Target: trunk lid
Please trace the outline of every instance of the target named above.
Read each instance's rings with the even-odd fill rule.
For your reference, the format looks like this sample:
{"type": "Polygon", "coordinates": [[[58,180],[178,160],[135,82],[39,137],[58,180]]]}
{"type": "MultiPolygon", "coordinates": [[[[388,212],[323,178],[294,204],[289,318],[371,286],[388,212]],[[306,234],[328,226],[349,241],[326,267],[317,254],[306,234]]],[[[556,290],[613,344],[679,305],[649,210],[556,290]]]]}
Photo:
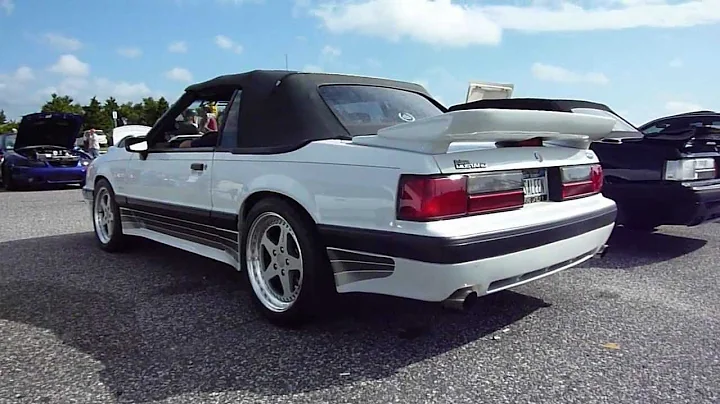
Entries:
{"type": "Polygon", "coordinates": [[[36,113],[23,116],[19,126],[15,146],[15,150],[27,147],[38,146],[56,146],[68,148],[72,148],[83,123],[83,118],[81,115],[68,113],[36,113]]]}

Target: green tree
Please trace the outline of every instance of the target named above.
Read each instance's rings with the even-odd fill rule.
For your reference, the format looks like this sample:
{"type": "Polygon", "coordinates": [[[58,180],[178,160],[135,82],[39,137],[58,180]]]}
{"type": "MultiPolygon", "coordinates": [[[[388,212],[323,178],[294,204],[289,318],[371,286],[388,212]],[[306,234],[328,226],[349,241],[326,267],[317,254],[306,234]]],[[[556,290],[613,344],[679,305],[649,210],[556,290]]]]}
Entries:
{"type": "Polygon", "coordinates": [[[0,109],[0,125],[3,125],[7,123],[7,118],[4,110],[0,109]]]}
{"type": "Polygon", "coordinates": [[[67,95],[61,96],[56,95],[58,94],[53,93],[50,100],[43,105],[41,112],[47,113],[51,112],[66,113],[72,113],[81,114],[83,113],[83,109],[81,105],[74,102],[74,99],[67,95]]]}
{"type": "Polygon", "coordinates": [[[112,128],[112,123],[111,116],[105,114],[101,105],[97,98],[93,96],[88,105],[82,107],[84,112],[84,127],[86,130],[91,128],[104,130],[102,131],[107,132],[112,128]]]}

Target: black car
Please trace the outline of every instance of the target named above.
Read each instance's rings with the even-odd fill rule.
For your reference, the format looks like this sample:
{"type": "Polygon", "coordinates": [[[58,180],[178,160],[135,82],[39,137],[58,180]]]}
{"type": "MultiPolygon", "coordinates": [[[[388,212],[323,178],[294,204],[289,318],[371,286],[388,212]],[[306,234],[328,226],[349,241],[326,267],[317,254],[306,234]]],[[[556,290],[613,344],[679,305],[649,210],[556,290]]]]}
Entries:
{"type": "MultiPolygon", "coordinates": [[[[450,111],[481,108],[520,109],[581,113],[612,117],[616,122],[614,130],[607,138],[591,144],[590,149],[596,153],[602,165],[605,176],[603,194],[616,202],[618,209],[617,223],[629,228],[651,231],[661,225],[679,225],[694,226],[720,217],[720,149],[720,129],[704,123],[676,128],[668,126],[665,130],[655,131],[651,128],[661,124],[659,120],[643,125],[648,130],[644,133],[603,104],[588,101],[532,98],[511,98],[505,99],[475,101],[450,107],[450,111]]],[[[720,121],[720,115],[715,114],[714,122],[720,121]]],[[[701,115],[692,115],[693,120],[701,115]]],[[[690,117],[686,113],[682,119],[690,117]]]]}

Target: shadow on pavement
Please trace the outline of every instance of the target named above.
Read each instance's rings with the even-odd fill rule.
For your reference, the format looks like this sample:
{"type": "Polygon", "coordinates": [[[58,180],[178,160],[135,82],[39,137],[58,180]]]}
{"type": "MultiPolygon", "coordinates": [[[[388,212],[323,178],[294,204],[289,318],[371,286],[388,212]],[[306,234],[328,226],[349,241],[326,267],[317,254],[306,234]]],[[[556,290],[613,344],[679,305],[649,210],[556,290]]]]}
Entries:
{"type": "MultiPolygon", "coordinates": [[[[4,264],[0,269],[0,318],[50,330],[64,343],[88,354],[102,363],[101,380],[122,402],[139,402],[162,399],[189,392],[215,392],[243,390],[263,395],[281,395],[318,390],[357,381],[386,378],[414,363],[432,358],[503,328],[548,305],[541,300],[512,292],[503,292],[483,298],[471,311],[464,313],[446,312],[437,305],[377,296],[345,296],[333,316],[299,330],[284,330],[268,324],[252,310],[249,293],[241,287],[240,276],[228,266],[141,239],[131,253],[108,255],[96,248],[91,233],[69,235],[0,243],[4,264]]],[[[481,352],[477,355],[486,355],[492,360],[492,352],[481,352]]]]}
{"type": "Polygon", "coordinates": [[[649,265],[674,259],[695,252],[707,244],[707,240],[686,237],[655,232],[650,233],[631,230],[620,227],[616,227],[608,243],[610,247],[606,256],[602,259],[592,260],[591,266],[606,268],[630,268],[649,265]]]}

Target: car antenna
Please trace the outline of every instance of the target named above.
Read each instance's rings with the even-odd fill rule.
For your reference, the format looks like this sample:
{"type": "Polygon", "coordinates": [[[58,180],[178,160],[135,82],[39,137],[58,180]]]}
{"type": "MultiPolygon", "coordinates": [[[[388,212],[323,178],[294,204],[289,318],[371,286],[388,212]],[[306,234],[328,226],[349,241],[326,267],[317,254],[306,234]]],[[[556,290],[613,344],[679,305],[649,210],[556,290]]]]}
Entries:
{"type": "Polygon", "coordinates": [[[288,55],[289,54],[285,53],[285,70],[289,71],[288,64],[288,55]]]}

